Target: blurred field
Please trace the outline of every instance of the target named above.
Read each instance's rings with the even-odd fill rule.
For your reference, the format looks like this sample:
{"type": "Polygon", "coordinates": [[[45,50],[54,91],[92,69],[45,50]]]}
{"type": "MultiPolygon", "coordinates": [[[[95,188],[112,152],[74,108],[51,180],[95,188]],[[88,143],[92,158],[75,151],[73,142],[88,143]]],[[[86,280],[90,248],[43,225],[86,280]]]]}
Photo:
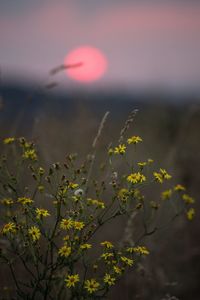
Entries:
{"type": "MultiPolygon", "coordinates": [[[[45,165],[57,161],[62,161],[66,155],[72,152],[77,152],[81,161],[91,150],[91,146],[101,119],[106,110],[111,112],[105,126],[98,147],[97,158],[97,165],[104,160],[106,148],[110,142],[116,143],[119,137],[119,133],[129,113],[135,108],[140,109],[129,131],[129,135],[141,135],[144,141],[143,145],[138,148],[137,155],[137,160],[143,160],[149,157],[155,159],[158,164],[174,175],[174,181],[179,182],[186,186],[190,194],[196,198],[196,217],[191,223],[182,218],[176,221],[168,228],[157,233],[146,241],[151,250],[151,254],[141,265],[139,271],[133,270],[119,282],[110,294],[109,299],[129,300],[134,299],[154,300],[169,299],[166,294],[174,295],[181,300],[199,300],[200,290],[199,284],[200,268],[200,240],[199,236],[200,220],[199,190],[200,180],[200,140],[199,136],[200,128],[200,104],[194,101],[179,103],[168,102],[159,98],[149,101],[140,98],[134,99],[117,95],[110,97],[102,95],[102,99],[97,99],[80,94],[75,96],[71,95],[70,101],[42,94],[38,100],[36,96],[24,100],[18,97],[14,103],[15,92],[11,93],[3,91],[0,112],[0,138],[2,139],[8,136],[24,136],[35,141],[39,146],[39,152],[45,165]]],[[[127,220],[122,218],[121,222],[113,222],[112,227],[107,228],[100,235],[99,239],[104,238],[117,242],[122,237],[127,220]]],[[[1,289],[4,275],[1,271],[1,289]]],[[[153,189],[149,196],[156,197],[153,189]]]]}

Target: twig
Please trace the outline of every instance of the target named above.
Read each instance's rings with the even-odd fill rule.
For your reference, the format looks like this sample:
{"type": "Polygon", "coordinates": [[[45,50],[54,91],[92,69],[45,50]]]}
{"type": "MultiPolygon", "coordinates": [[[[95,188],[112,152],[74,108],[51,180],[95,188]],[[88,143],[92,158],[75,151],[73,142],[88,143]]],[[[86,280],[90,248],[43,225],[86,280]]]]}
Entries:
{"type": "Polygon", "coordinates": [[[54,75],[60,72],[61,71],[66,70],[64,69],[75,68],[82,66],[83,64],[83,62],[77,62],[77,63],[66,65],[63,64],[56,67],[50,70],[49,73],[50,75],[54,75]]]}

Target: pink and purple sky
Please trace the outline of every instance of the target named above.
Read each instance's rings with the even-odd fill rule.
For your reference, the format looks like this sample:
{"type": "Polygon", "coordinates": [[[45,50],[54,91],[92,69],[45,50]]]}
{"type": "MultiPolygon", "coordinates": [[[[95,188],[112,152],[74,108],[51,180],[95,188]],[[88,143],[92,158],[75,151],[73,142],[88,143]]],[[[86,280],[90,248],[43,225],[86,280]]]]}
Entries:
{"type": "MultiPolygon", "coordinates": [[[[200,78],[200,1],[161,1],[131,1],[125,0],[121,1],[115,0],[57,0],[41,1],[37,0],[31,1],[20,0],[16,1],[6,0],[0,0],[0,68],[5,79],[14,76],[25,78],[37,78],[43,80],[47,78],[49,70],[58,65],[62,64],[67,53],[78,46],[90,45],[101,49],[107,57],[109,65],[106,75],[94,84],[102,86],[128,86],[132,88],[139,87],[162,87],[172,89],[198,89],[200,78]]],[[[57,75],[62,85],[79,85],[79,83],[74,83],[62,73],[57,75]]]]}

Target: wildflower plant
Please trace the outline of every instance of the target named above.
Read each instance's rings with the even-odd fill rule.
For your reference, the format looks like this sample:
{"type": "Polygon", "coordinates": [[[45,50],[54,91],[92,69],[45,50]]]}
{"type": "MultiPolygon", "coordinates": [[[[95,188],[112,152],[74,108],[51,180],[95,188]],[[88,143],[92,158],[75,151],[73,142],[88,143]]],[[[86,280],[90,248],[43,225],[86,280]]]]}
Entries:
{"type": "Polygon", "coordinates": [[[147,158],[144,162],[133,161],[134,157],[128,163],[128,153],[134,153],[143,141],[140,136],[134,135],[125,138],[125,134],[135,113],[131,114],[121,132],[119,142],[114,146],[109,146],[105,153],[106,158],[105,179],[99,179],[91,176],[96,156],[96,145],[105,121],[105,116],[92,146],[94,151],[92,155],[88,156],[81,164],[77,162],[77,155],[72,154],[68,155],[63,163],[55,163],[48,167],[41,166],[39,156],[34,143],[28,141],[24,138],[15,138],[11,137],[4,139],[4,145],[8,147],[7,154],[1,156],[0,166],[1,170],[0,177],[2,220],[0,238],[5,242],[0,253],[1,263],[5,264],[10,271],[15,287],[14,296],[18,299],[105,299],[109,291],[130,268],[135,268],[141,259],[151,253],[148,247],[143,244],[146,237],[160,229],[155,221],[163,205],[173,206],[173,215],[170,220],[182,214],[189,220],[193,219],[195,213],[194,206],[194,199],[187,193],[186,188],[179,184],[169,187],[168,183],[172,177],[164,168],[154,169],[152,159],[147,158]],[[103,240],[97,245],[94,238],[105,224],[125,214],[128,220],[124,238],[118,245],[112,241],[103,240]],[[147,198],[145,194],[145,189],[152,186],[159,191],[162,184],[163,189],[154,200],[147,198]],[[130,225],[136,220],[141,223],[141,232],[133,237],[130,225]],[[121,172],[116,166],[115,162],[119,160],[126,166],[125,172],[121,172]],[[20,266],[20,272],[16,271],[16,266],[20,266]],[[13,165],[9,162],[13,156],[13,165]],[[18,154],[18,159],[14,156],[18,154]]]}

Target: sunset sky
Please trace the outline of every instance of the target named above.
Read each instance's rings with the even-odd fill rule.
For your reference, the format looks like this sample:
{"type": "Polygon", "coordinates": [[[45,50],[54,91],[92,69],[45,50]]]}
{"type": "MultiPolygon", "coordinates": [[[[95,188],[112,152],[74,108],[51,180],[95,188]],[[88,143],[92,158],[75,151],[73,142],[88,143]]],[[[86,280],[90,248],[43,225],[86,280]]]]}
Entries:
{"type": "MultiPolygon", "coordinates": [[[[6,79],[12,76],[45,80],[48,75],[49,70],[63,63],[67,53],[77,47],[87,45],[93,46],[101,50],[106,55],[108,62],[107,71],[103,77],[94,84],[98,86],[127,86],[132,88],[139,87],[162,87],[172,89],[195,89],[199,87],[200,75],[200,1],[168,1],[100,0],[55,0],[44,1],[38,0],[31,1],[23,0],[14,1],[8,0],[0,0],[0,65],[2,76],[6,79]]],[[[67,77],[64,73],[56,75],[62,85],[76,85],[80,84],[67,77]]]]}

